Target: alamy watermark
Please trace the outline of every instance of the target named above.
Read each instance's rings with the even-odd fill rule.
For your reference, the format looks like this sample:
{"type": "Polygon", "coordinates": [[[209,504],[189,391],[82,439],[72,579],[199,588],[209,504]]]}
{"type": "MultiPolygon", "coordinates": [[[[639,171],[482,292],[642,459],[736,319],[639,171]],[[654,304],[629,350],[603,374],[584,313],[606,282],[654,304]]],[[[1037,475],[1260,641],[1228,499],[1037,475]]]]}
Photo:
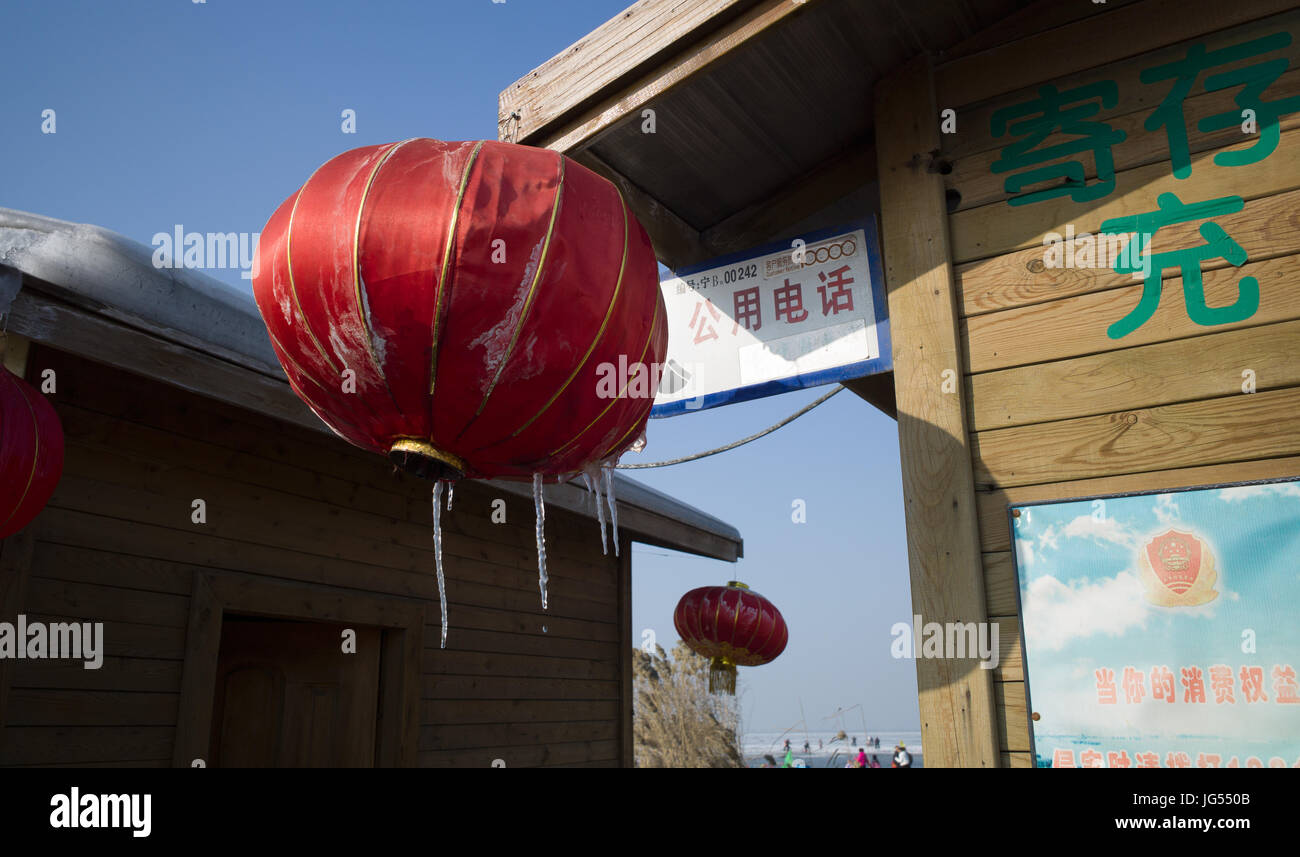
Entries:
{"type": "Polygon", "coordinates": [[[922,622],[922,615],[915,614],[911,625],[905,622],[895,623],[889,630],[894,639],[891,645],[891,654],[894,658],[957,659],[980,659],[981,669],[995,669],[999,662],[999,628],[996,622],[967,623],[953,622],[922,622]]]}
{"type": "Polygon", "coordinates": [[[134,838],[147,838],[151,832],[151,794],[82,794],[79,788],[73,786],[68,794],[54,794],[50,800],[50,826],[57,829],[92,828],[123,828],[130,829],[134,838]]]}
{"type": "Polygon", "coordinates": [[[257,244],[261,233],[233,232],[186,232],[182,224],[176,224],[171,233],[159,232],[154,235],[151,242],[155,249],[152,258],[154,268],[223,269],[240,269],[242,279],[250,279],[256,276],[255,264],[257,244]]]}
{"type": "MultiPolygon", "coordinates": [[[[617,362],[605,361],[597,365],[596,396],[603,399],[630,398],[636,399],[655,398],[661,394],[686,396],[699,379],[703,364],[683,364],[670,357],[666,363],[646,363],[628,360],[626,355],[620,354],[617,362]]],[[[699,408],[702,404],[702,397],[698,396],[687,400],[686,408],[691,409],[699,408]]]]}
{"type": "Polygon", "coordinates": [[[1043,262],[1046,268],[1078,268],[1082,269],[1109,268],[1118,273],[1130,272],[1134,279],[1145,280],[1152,274],[1151,254],[1143,252],[1152,238],[1152,234],[1128,233],[1102,233],[1095,235],[1085,232],[1076,234],[1072,224],[1067,224],[1065,233],[1050,232],[1045,234],[1043,240],[1044,251],[1043,262]]]}
{"type": "Polygon", "coordinates": [[[100,669],[103,663],[103,623],[60,623],[28,622],[25,614],[18,614],[16,622],[0,622],[0,659],[82,659],[85,669],[100,669]]]}

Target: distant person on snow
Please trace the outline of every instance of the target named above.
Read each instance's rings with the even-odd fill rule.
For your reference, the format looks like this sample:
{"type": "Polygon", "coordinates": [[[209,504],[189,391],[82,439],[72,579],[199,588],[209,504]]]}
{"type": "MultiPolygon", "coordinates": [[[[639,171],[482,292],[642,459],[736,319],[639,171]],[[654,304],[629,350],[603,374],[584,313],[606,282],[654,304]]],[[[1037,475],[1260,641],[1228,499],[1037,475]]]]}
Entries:
{"type": "Polygon", "coordinates": [[[910,768],[912,763],[912,759],[906,748],[904,743],[900,742],[897,747],[893,757],[892,767],[897,768],[910,768]]]}

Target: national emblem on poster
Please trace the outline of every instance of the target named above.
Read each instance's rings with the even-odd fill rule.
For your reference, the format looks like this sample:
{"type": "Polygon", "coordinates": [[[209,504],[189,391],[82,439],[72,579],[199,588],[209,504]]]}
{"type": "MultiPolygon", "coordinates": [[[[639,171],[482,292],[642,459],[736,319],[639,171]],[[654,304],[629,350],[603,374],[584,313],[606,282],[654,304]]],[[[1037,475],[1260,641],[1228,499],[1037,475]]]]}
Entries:
{"type": "Polygon", "coordinates": [[[1184,607],[1200,605],[1214,600],[1219,595],[1214,587],[1217,577],[1213,555],[1206,542],[1195,534],[1169,529],[1146,542],[1139,552],[1138,566],[1148,601],[1161,607],[1184,607]]]}

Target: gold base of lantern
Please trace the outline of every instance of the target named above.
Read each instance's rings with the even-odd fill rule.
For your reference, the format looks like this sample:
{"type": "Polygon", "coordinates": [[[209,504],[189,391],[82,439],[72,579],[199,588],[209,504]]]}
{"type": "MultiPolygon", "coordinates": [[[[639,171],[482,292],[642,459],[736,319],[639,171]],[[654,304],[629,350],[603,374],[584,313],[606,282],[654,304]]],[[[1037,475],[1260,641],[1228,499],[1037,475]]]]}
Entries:
{"type": "Polygon", "coordinates": [[[734,696],[736,691],[737,672],[736,667],[731,661],[724,657],[716,657],[711,660],[709,675],[709,691],[714,694],[719,692],[734,696]]]}
{"type": "Polygon", "coordinates": [[[435,480],[456,480],[462,478],[467,468],[466,462],[456,456],[437,449],[427,441],[415,438],[405,438],[396,441],[389,450],[388,457],[397,467],[422,479],[435,480]]]}

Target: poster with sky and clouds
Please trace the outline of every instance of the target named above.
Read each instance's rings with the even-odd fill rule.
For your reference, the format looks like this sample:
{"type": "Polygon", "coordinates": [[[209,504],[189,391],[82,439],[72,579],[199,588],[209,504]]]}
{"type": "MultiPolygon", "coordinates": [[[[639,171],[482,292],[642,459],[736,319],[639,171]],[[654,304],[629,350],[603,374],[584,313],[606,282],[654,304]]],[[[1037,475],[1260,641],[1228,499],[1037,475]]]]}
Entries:
{"type": "Polygon", "coordinates": [[[1300,480],[1018,506],[1013,509],[1014,546],[1021,600],[1025,669],[1037,764],[1042,767],[1300,767],[1300,528],[1300,480]]]}

